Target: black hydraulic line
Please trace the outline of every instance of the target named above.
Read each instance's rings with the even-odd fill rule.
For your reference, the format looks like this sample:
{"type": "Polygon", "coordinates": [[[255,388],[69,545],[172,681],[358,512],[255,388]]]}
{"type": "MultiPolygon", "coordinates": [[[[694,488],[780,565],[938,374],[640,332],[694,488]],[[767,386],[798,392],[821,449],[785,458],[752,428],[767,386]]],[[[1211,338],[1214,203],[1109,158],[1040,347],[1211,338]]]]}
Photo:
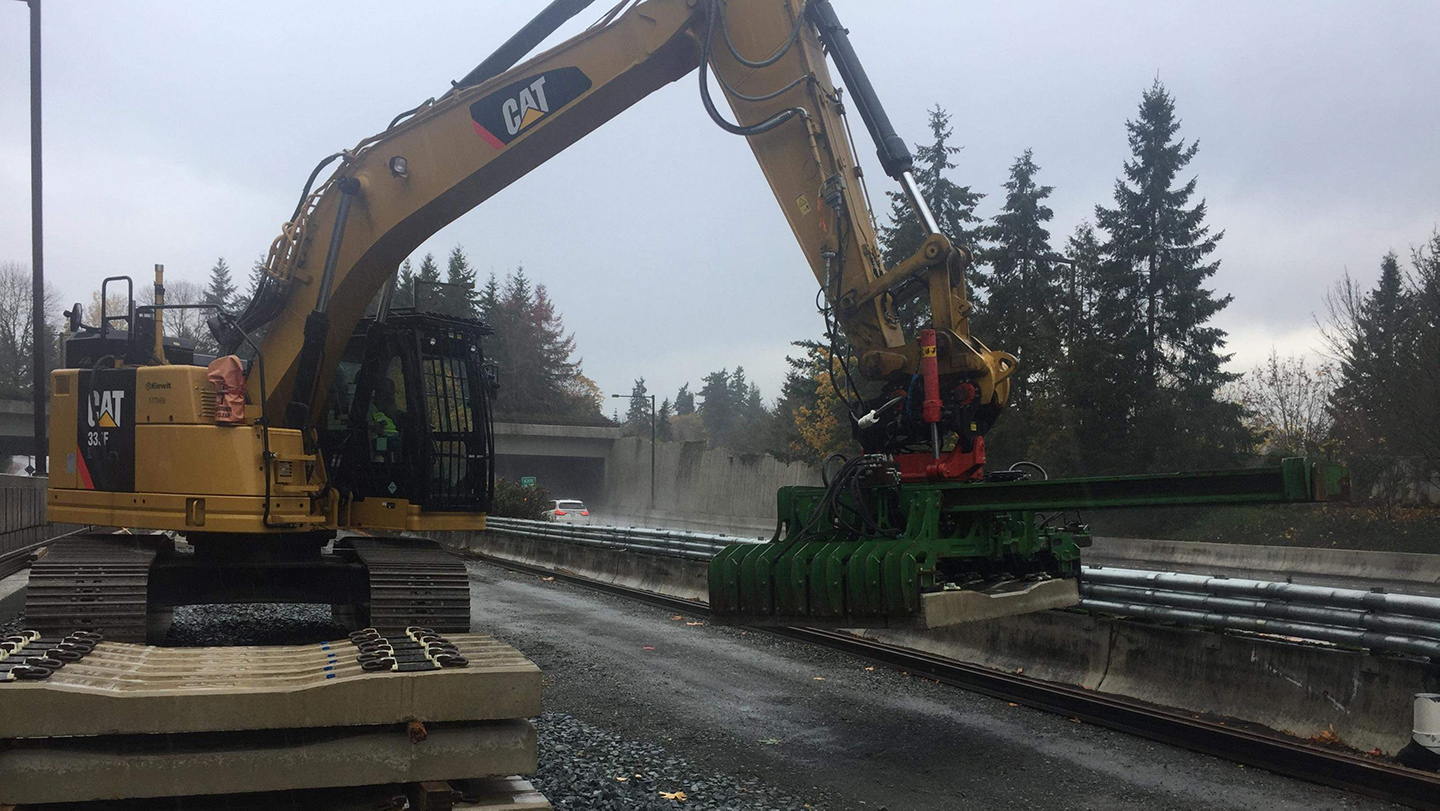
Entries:
{"type": "Polygon", "coordinates": [[[818,30],[820,37],[834,60],[844,82],[875,144],[880,162],[887,175],[899,181],[905,173],[913,170],[913,158],[906,144],[895,131],[849,39],[847,30],[841,24],[829,0],[810,0],[805,9],[805,13],[818,30]]]}
{"type": "Polygon", "coordinates": [[[552,0],[552,2],[477,66],[453,85],[458,89],[479,84],[507,70],[516,64],[529,53],[542,41],[570,19],[590,5],[594,0],[552,0]]]}
{"type": "Polygon", "coordinates": [[[308,423],[324,348],[330,329],[328,314],[328,302],[350,206],[354,196],[360,189],[359,182],[353,176],[337,179],[337,188],[341,195],[321,278],[320,277],[315,308],[307,318],[304,328],[304,338],[299,358],[292,398],[286,409],[286,425],[292,428],[305,428],[308,423]]]}
{"type": "Polygon", "coordinates": [[[309,197],[311,189],[315,180],[324,167],[338,158],[343,157],[344,152],[337,152],[321,160],[314,168],[307,179],[302,191],[301,195],[291,219],[293,221],[299,217],[304,207],[305,201],[309,197]]]}
{"type": "Polygon", "coordinates": [[[803,107],[792,107],[779,111],[763,121],[747,126],[735,124],[725,119],[718,110],[711,96],[708,82],[709,68],[713,53],[715,28],[720,24],[718,4],[712,2],[707,11],[707,31],[703,39],[702,52],[698,73],[700,93],[703,107],[711,119],[720,127],[729,133],[748,137],[765,133],[798,115],[802,120],[808,118],[809,114],[803,107]]]}

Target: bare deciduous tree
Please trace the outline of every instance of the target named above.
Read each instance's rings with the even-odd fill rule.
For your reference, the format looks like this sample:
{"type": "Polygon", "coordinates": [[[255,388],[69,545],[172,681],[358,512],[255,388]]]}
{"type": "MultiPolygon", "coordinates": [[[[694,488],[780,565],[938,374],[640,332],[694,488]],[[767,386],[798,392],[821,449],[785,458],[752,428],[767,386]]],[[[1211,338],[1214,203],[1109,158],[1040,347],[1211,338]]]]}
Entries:
{"type": "MultiPolygon", "coordinates": [[[[11,261],[0,263],[0,398],[27,398],[32,388],[32,277],[28,265],[11,261]]],[[[58,295],[47,285],[44,306],[47,322],[51,320],[58,309],[58,295]]],[[[55,358],[49,357],[49,365],[54,366],[55,358]]]]}
{"type": "Polygon", "coordinates": [[[1280,356],[1273,348],[1268,359],[1235,382],[1230,394],[1244,407],[1248,426],[1262,438],[1262,452],[1268,455],[1311,455],[1327,453],[1332,422],[1329,407],[1330,395],[1334,388],[1335,367],[1328,363],[1308,364],[1303,356],[1280,356]]]}

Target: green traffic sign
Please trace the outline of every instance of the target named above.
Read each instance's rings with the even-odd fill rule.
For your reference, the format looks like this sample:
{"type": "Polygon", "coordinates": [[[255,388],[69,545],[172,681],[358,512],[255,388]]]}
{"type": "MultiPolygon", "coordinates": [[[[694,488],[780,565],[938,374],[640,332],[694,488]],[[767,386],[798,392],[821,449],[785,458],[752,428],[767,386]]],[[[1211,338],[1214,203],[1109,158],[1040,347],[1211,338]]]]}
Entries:
{"type": "Polygon", "coordinates": [[[533,487],[536,483],[536,478],[532,476],[526,476],[521,478],[520,482],[522,486],[527,487],[533,487]]]}

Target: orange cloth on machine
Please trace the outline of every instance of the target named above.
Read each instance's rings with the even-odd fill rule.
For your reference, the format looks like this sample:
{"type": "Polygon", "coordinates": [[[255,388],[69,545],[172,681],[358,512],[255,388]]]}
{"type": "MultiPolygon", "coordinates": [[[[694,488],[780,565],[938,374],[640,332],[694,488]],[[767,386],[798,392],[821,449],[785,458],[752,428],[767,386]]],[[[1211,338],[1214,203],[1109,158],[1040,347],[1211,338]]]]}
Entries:
{"type": "Polygon", "coordinates": [[[242,364],[239,358],[233,354],[217,358],[208,365],[207,378],[215,387],[217,395],[215,418],[216,423],[243,423],[245,418],[245,383],[242,364]]]}

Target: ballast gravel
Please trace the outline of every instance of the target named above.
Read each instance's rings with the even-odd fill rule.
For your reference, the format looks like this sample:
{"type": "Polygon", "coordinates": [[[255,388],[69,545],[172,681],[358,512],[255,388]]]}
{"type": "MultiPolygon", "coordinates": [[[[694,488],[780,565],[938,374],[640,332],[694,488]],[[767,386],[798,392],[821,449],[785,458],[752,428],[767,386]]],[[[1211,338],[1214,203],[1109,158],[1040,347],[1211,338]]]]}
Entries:
{"type": "Polygon", "coordinates": [[[557,809],[642,809],[802,809],[823,807],[783,793],[757,780],[707,772],[653,744],[626,739],[562,713],[551,712],[534,719],[539,738],[539,772],[533,783],[557,809]]]}
{"type": "Polygon", "coordinates": [[[177,607],[174,611],[173,623],[165,642],[167,646],[184,647],[306,644],[326,640],[346,638],[345,628],[333,621],[329,606],[300,604],[209,604],[177,607]]]}

